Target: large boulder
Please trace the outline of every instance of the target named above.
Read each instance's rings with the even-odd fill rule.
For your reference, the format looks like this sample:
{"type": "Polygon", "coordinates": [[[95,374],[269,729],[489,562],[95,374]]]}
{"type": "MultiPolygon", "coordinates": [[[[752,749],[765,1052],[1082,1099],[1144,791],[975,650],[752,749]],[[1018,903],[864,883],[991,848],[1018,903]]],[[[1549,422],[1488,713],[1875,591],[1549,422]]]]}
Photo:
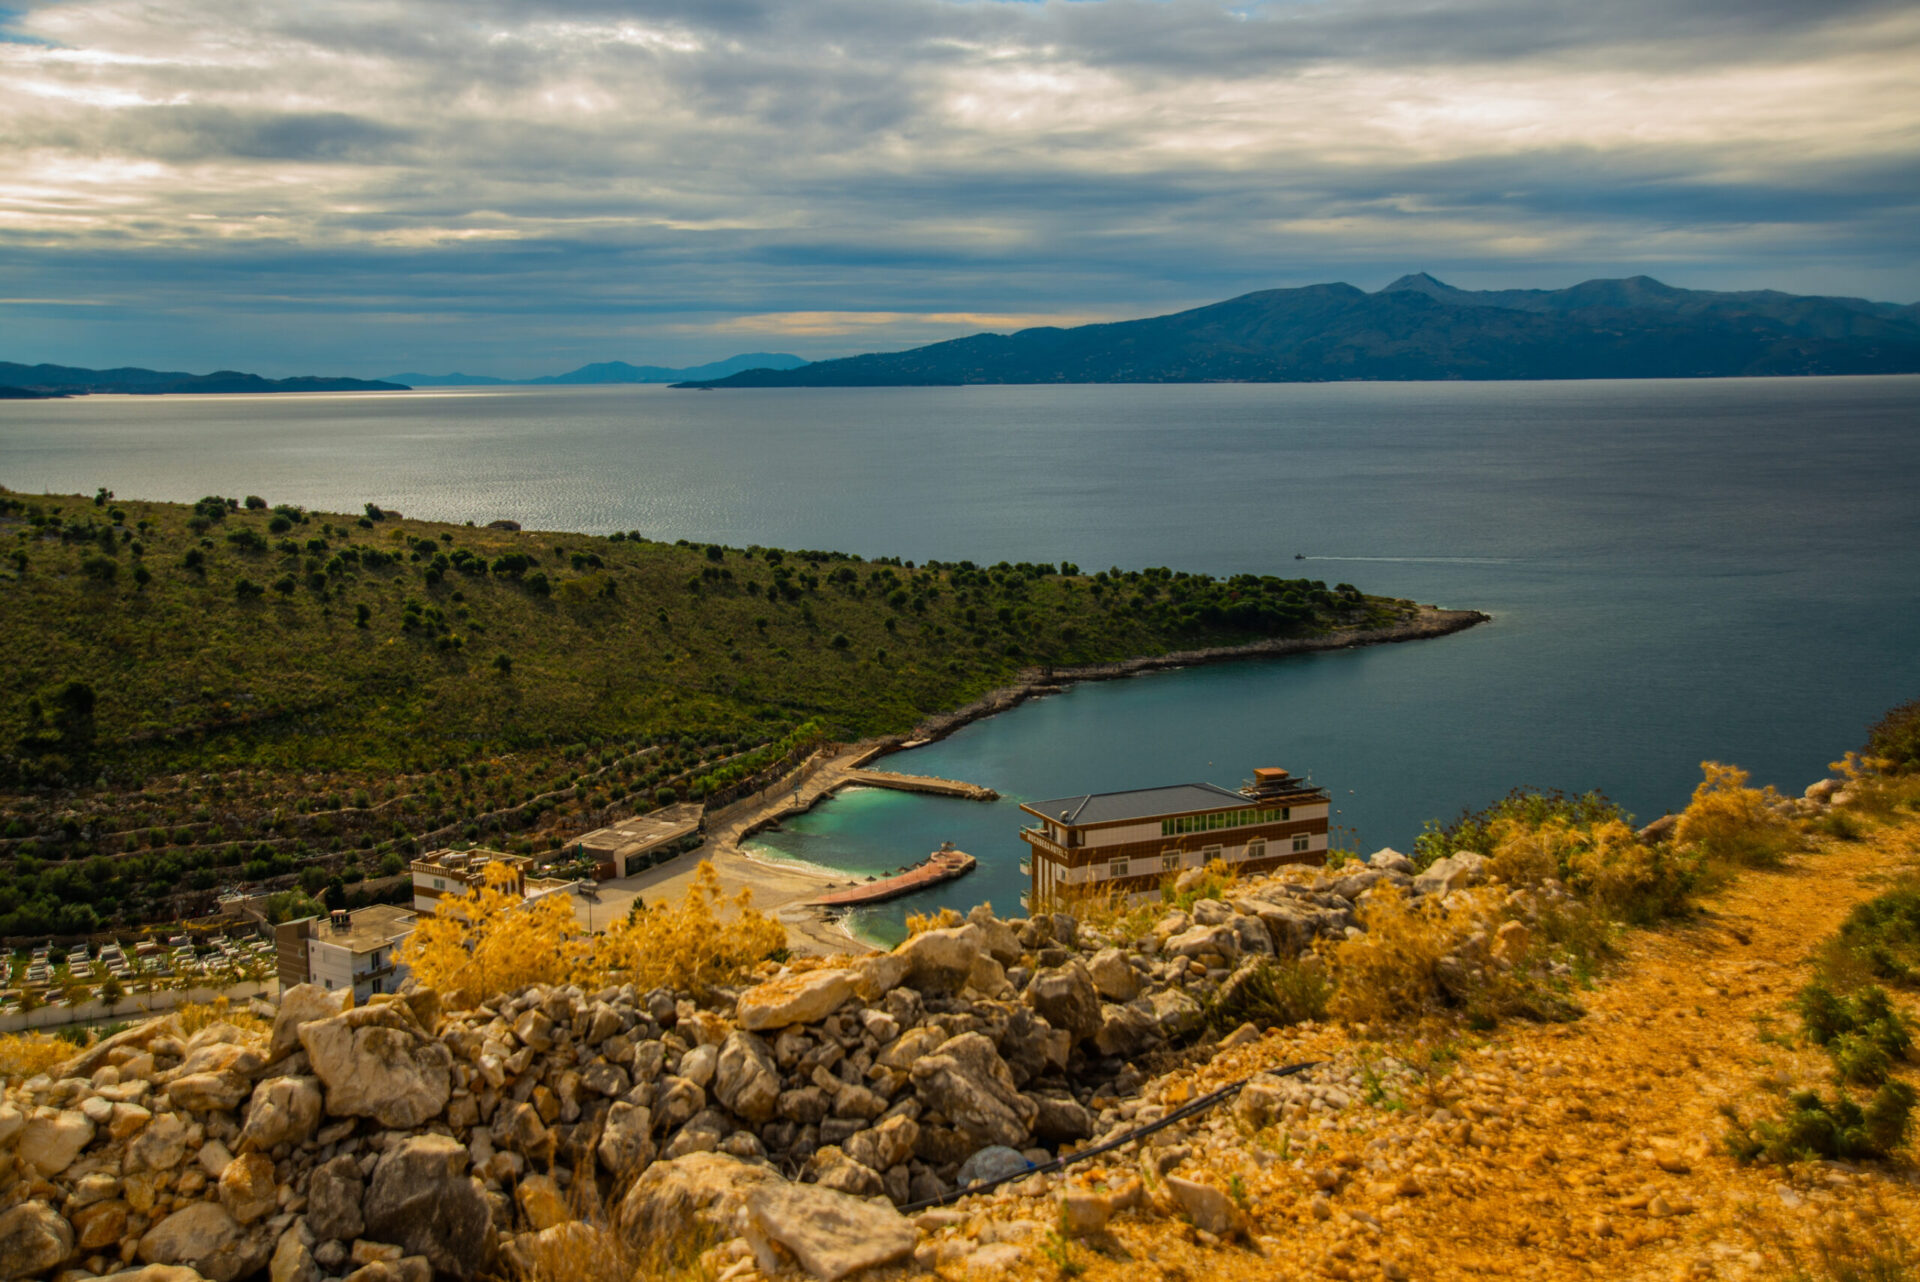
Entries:
{"type": "Polygon", "coordinates": [[[452,1055],[444,1043],[422,1036],[401,1004],[389,1003],[350,1011],[300,1026],[298,1034],[316,1074],[325,1085],[327,1112],[334,1116],[370,1117],[388,1129],[413,1129],[438,1116],[450,1099],[452,1055]]]}
{"type": "Polygon", "coordinates": [[[321,1165],[313,1171],[308,1183],[307,1224],[318,1240],[336,1240],[350,1243],[364,1232],[363,1206],[364,1182],[358,1162],[350,1155],[340,1155],[321,1165]]]}
{"type": "Polygon", "coordinates": [[[746,991],[737,999],[736,1016],[741,1027],[750,1031],[773,1030],[797,1024],[816,1023],[824,1019],[855,994],[859,976],[850,969],[832,969],[780,976],[746,991]]]}
{"type": "Polygon", "coordinates": [[[13,1280],[45,1273],[66,1259],[74,1248],[74,1233],[69,1223],[45,1202],[36,1200],[22,1203],[0,1214],[0,1279],[13,1280]]]}
{"type": "Polygon", "coordinates": [[[1094,954],[1087,964],[1088,972],[1100,996],[1108,1001],[1122,1003],[1130,1001],[1137,996],[1144,983],[1144,976],[1129,963],[1125,954],[1118,948],[1105,948],[1094,954]]]}
{"type": "Polygon", "coordinates": [[[917,1097],[925,1107],[947,1116],[955,1130],[974,1148],[997,1144],[1018,1148],[1027,1144],[1038,1106],[1019,1092],[1010,1071],[988,1038],[978,1033],[966,1033],[943,1042],[934,1052],[916,1061],[910,1070],[917,1097]]]}
{"type": "Polygon", "coordinates": [[[1415,877],[1413,884],[1415,891],[1421,894],[1439,894],[1477,884],[1485,878],[1486,857],[1473,852],[1463,851],[1437,861],[1415,877]]]}
{"type": "Polygon", "coordinates": [[[166,1092],[173,1107],[198,1112],[217,1111],[222,1112],[231,1111],[247,1098],[252,1089],[252,1083],[246,1075],[231,1071],[214,1071],[190,1074],[175,1079],[167,1085],[166,1092]]]}
{"type": "Polygon", "coordinates": [[[846,1140],[842,1147],[849,1158],[865,1166],[881,1173],[912,1158],[918,1140],[919,1126],[912,1118],[900,1114],[885,1119],[876,1126],[858,1132],[846,1140]]]}
{"type": "Polygon", "coordinates": [[[277,1209],[279,1188],[275,1178],[274,1163],[265,1153],[253,1152],[228,1163],[219,1178],[217,1188],[219,1199],[236,1221],[243,1225],[250,1224],[277,1209]]]}
{"type": "Polygon", "coordinates": [[[619,1100],[608,1111],[597,1147],[597,1155],[601,1166],[618,1179],[631,1179],[653,1160],[655,1153],[652,1137],[653,1123],[650,1109],[619,1100]]]}
{"type": "Polygon", "coordinates": [[[19,1136],[15,1154],[42,1177],[56,1175],[70,1166],[95,1135],[95,1123],[79,1110],[57,1110],[46,1108],[37,1110],[26,1123],[19,1136]]]}
{"type": "Polygon", "coordinates": [[[895,951],[908,960],[907,984],[921,992],[942,993],[956,992],[969,980],[975,960],[982,952],[978,926],[967,925],[921,932],[909,938],[895,951]]]}
{"type": "Polygon", "coordinates": [[[159,1221],[140,1238],[137,1249],[139,1258],[149,1264],[187,1265],[214,1282],[232,1282],[264,1268],[270,1259],[274,1242],[268,1234],[248,1231],[219,1203],[202,1201],[191,1204],[159,1221]]]}
{"type": "Polygon", "coordinates": [[[723,1238],[736,1235],[748,1195],[760,1185],[783,1182],[775,1170],[720,1153],[702,1152],[652,1164],[630,1187],[621,1204],[617,1221],[630,1241],[667,1240],[700,1226],[719,1232],[723,1238]]]}
{"type": "Polygon", "coordinates": [[[1167,1039],[1176,1041],[1199,1032],[1205,1021],[1204,1011],[1196,1000],[1181,989],[1167,989],[1152,995],[1149,1000],[1157,1030],[1167,1039]]]}
{"type": "Polygon", "coordinates": [[[413,1137],[389,1149],[375,1166],[364,1206],[365,1232],[370,1239],[401,1245],[407,1254],[425,1256],[436,1275],[469,1279],[488,1262],[493,1240],[492,1206],[477,1183],[466,1175],[469,1150],[448,1135],[426,1134],[413,1137]]]}
{"type": "Polygon", "coordinates": [[[1101,1024],[1094,1037],[1095,1048],[1102,1055],[1132,1059],[1160,1045],[1164,1041],[1150,1004],[1143,1001],[1129,1004],[1104,1004],[1101,1009],[1101,1024]]]}
{"type": "Polygon", "coordinates": [[[1196,924],[1167,939],[1163,951],[1173,955],[1195,958],[1212,954],[1231,960],[1237,956],[1241,947],[1241,934],[1228,920],[1210,924],[1196,924]]]}
{"type": "Polygon", "coordinates": [[[779,1073],[765,1044],[751,1033],[736,1031],[729,1035],[720,1048],[713,1084],[715,1098],[738,1117],[756,1125],[772,1120],[776,1112],[782,1085],[779,1073]]]}
{"type": "Polygon", "coordinates": [[[189,1127],[178,1114],[166,1112],[155,1115],[147,1126],[128,1146],[124,1160],[124,1169],[128,1175],[146,1171],[167,1171],[179,1166],[185,1161],[188,1151],[189,1127]]]}
{"type": "Polygon", "coordinates": [[[753,1190],[746,1201],[749,1231],[786,1249],[814,1278],[835,1282],[861,1270],[892,1263],[910,1256],[919,1239],[911,1223],[891,1207],[817,1186],[769,1182],[753,1190]]]}
{"type": "Polygon", "coordinates": [[[324,1100],[318,1079],[311,1077],[275,1077],[262,1082],[254,1089],[246,1120],[238,1140],[239,1149],[270,1150],[281,1143],[298,1144],[309,1138],[317,1128],[323,1113],[324,1100]]]}
{"type": "Polygon", "coordinates": [[[1094,1037],[1101,1024],[1100,996],[1086,965],[1076,958],[1060,966],[1038,971],[1028,984],[1025,995],[1026,1002],[1053,1028],[1068,1033],[1075,1044],[1094,1037]]]}

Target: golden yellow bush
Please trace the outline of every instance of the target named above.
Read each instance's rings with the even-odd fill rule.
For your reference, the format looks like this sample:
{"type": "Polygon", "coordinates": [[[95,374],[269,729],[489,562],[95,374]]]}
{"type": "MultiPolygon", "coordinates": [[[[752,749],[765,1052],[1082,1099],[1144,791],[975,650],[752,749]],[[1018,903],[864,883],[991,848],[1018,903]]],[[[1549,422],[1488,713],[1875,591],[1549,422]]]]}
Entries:
{"type": "Polygon", "coordinates": [[[9,1084],[16,1084],[43,1072],[78,1053],[80,1048],[71,1042],[45,1034],[27,1033],[0,1035],[0,1078],[9,1084]]]}
{"type": "Polygon", "coordinates": [[[731,902],[725,898],[713,866],[704,860],[697,868],[687,895],[677,904],[658,905],[641,910],[601,935],[590,965],[596,982],[631,982],[643,990],[661,986],[698,991],[740,980],[764,959],[784,948],[787,934],[780,924],[750,908],[751,892],[744,889],[731,902]]]}
{"type": "Polygon", "coordinates": [[[1691,852],[1647,845],[1619,818],[1582,825],[1560,816],[1537,823],[1503,817],[1488,826],[1493,849],[1488,870],[1494,875],[1514,885],[1535,885],[1551,877],[1560,879],[1568,888],[1613,916],[1638,923],[1681,913],[1699,880],[1698,857],[1691,852]]]}
{"type": "Polygon", "coordinates": [[[1364,933],[1333,946],[1329,959],[1336,987],[1329,1008],[1336,1017],[1349,1022],[1373,1022],[1415,1017],[1432,1009],[1441,998],[1438,965],[1463,936],[1463,929],[1444,913],[1413,906],[1395,886],[1379,887],[1365,898],[1357,911],[1364,933]]]}
{"type": "Polygon", "coordinates": [[[246,1032],[269,1032],[272,1022],[260,1018],[245,1007],[235,1009],[228,998],[222,996],[209,1003],[194,1002],[181,1004],[173,1011],[179,1021],[182,1034],[189,1036],[215,1023],[226,1022],[246,1032]]]}
{"type": "Polygon", "coordinates": [[[470,1007],[533,983],[554,984],[589,978],[592,953],[565,894],[551,894],[528,902],[512,889],[516,871],[501,862],[485,867],[481,883],[462,896],[444,898],[438,915],[422,919],[400,947],[400,959],[423,985],[437,989],[450,1007],[470,1007]]]}
{"type": "Polygon", "coordinates": [[[962,915],[950,907],[942,907],[936,914],[910,913],[905,920],[905,925],[910,936],[924,933],[931,930],[951,928],[959,925],[965,920],[962,915]]]}
{"type": "Polygon", "coordinates": [[[1787,853],[1802,845],[1800,836],[1788,820],[1770,808],[1782,798],[1771,786],[1759,790],[1748,787],[1748,771],[1713,761],[1702,761],[1703,778],[1673,830],[1676,844],[1689,847],[1710,861],[1755,866],[1777,866],[1787,853]]]}

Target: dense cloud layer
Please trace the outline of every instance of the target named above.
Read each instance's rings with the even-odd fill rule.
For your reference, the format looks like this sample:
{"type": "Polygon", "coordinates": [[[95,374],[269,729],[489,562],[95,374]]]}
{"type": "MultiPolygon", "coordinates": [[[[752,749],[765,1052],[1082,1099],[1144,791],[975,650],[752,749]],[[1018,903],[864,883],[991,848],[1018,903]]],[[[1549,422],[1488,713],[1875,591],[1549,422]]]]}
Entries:
{"type": "Polygon", "coordinates": [[[1535,0],[1344,0],[1231,6],[1194,0],[1013,3],[894,0],[277,4],[244,0],[74,0],[13,13],[0,52],[0,337],[10,358],[380,372],[429,365],[537,373],[586,359],[699,360],[754,346],[821,355],[917,342],[975,329],[1140,314],[1277,284],[1344,278],[1366,286],[1421,267],[1466,284],[1564,285],[1584,276],[1647,271],[1683,284],[1918,296],[1920,10],[1899,0],[1605,0],[1543,6],[1535,0]]]}

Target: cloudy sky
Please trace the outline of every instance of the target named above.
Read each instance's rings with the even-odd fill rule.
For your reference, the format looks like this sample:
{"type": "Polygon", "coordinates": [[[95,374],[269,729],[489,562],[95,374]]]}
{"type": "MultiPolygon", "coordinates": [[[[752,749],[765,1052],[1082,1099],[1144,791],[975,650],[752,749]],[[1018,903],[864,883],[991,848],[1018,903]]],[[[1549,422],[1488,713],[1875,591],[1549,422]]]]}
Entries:
{"type": "Polygon", "coordinates": [[[533,375],[605,358],[678,365],[756,349],[822,356],[900,347],[976,331],[1151,314],[1268,287],[1341,279],[1371,289],[1414,269],[1469,287],[1548,286],[1642,271],[1676,284],[1920,299],[1920,11],[1911,0],[1166,0],[530,0],[348,0],[312,5],[275,0],[19,0],[0,11],[0,360],[376,375],[403,369],[533,375]]]}

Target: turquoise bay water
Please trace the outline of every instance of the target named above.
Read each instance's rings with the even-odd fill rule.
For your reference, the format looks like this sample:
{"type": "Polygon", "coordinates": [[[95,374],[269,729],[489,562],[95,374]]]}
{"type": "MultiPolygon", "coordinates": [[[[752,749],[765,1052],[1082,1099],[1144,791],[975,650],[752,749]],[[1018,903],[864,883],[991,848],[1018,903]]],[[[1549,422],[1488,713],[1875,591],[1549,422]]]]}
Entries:
{"type": "Polygon", "coordinates": [[[1604,790],[1643,817],[1683,803],[1704,757],[1732,760],[1797,791],[1892,704],[1920,695],[1920,378],[1908,378],[1646,382],[855,389],[692,394],[657,388],[513,389],[362,396],[126,398],[0,403],[0,483],[19,490],[93,490],[190,501],[212,491],[352,511],[368,499],[413,515],[798,547],[887,555],[1297,574],[1494,614],[1493,623],[1438,641],[1195,669],[1075,688],[887,761],[890,767],[988,783],[1008,798],[993,805],[865,791],[838,798],[765,840],[769,850],[862,872],[891,871],[950,839],[983,861],[970,878],[873,911],[861,925],[883,934],[915,908],[1018,899],[1018,800],[1198,779],[1234,786],[1256,765],[1281,764],[1326,784],[1360,847],[1408,844],[1424,820],[1487,803],[1515,785],[1604,790]]]}

